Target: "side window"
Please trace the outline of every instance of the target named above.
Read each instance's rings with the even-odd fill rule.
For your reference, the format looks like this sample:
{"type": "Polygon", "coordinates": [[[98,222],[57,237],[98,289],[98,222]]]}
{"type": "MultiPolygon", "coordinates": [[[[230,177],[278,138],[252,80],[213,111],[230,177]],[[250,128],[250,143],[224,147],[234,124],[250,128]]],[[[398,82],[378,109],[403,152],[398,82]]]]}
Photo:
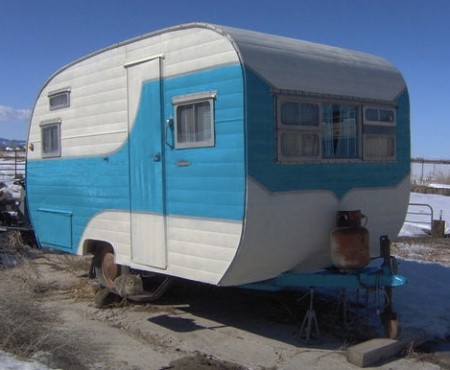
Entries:
{"type": "Polygon", "coordinates": [[[189,148],[210,147],[215,145],[214,114],[214,102],[216,94],[213,91],[204,93],[192,94],[173,98],[174,109],[175,113],[175,148],[180,149],[189,148]]]}
{"type": "Polygon", "coordinates": [[[42,158],[57,157],[61,156],[61,130],[60,132],[61,121],[54,121],[50,122],[42,122],[40,126],[41,126],[41,132],[42,154],[42,158]]]}
{"type": "Polygon", "coordinates": [[[70,88],[64,88],[59,90],[50,92],[48,95],[49,101],[49,107],[50,111],[65,108],[70,106],[70,88]]]}
{"type": "Polygon", "coordinates": [[[320,108],[318,104],[304,102],[281,100],[278,105],[277,119],[278,133],[278,160],[283,161],[296,161],[308,159],[316,159],[320,158],[321,148],[321,133],[319,124],[320,120],[320,108]]]}
{"type": "Polygon", "coordinates": [[[396,118],[394,109],[367,107],[364,110],[363,140],[364,150],[364,160],[394,160],[396,156],[396,118]]]}

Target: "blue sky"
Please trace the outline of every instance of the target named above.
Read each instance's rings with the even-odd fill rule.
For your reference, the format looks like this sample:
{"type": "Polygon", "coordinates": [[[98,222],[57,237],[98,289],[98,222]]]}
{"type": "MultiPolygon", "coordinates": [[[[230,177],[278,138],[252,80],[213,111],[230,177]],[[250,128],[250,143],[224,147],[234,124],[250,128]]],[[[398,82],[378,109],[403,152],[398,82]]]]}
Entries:
{"type": "Polygon", "coordinates": [[[169,26],[196,21],[213,23],[270,33],[367,52],[386,58],[400,70],[407,81],[411,100],[412,140],[412,155],[430,158],[450,159],[450,118],[445,109],[450,106],[450,32],[450,1],[446,0],[226,0],[220,1],[194,0],[0,0],[0,137],[26,139],[28,128],[27,112],[31,110],[39,89],[50,75],[67,63],[96,50],[133,37],[169,26]]]}

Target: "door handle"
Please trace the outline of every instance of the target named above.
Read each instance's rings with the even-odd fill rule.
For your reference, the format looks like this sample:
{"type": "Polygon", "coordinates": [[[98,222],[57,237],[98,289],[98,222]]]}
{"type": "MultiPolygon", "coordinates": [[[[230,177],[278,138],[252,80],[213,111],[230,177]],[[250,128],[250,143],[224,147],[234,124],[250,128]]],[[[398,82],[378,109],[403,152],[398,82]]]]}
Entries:
{"type": "Polygon", "coordinates": [[[165,138],[166,144],[169,148],[174,149],[174,141],[173,122],[173,118],[171,117],[169,117],[166,122],[165,129],[165,138]],[[170,143],[169,140],[169,133],[170,133],[172,137],[172,141],[170,143]]]}
{"type": "Polygon", "coordinates": [[[156,162],[160,162],[161,160],[161,153],[159,152],[155,152],[153,155],[153,161],[156,162]]]}

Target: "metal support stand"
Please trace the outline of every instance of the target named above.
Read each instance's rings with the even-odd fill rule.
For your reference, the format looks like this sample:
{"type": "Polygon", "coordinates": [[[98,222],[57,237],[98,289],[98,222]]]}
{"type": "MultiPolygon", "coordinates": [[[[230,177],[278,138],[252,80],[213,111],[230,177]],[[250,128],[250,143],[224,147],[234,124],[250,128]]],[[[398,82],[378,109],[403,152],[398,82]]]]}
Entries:
{"type": "Polygon", "coordinates": [[[320,334],[315,311],[313,305],[314,294],[314,290],[312,287],[310,290],[310,301],[309,308],[305,315],[300,331],[300,337],[305,339],[308,342],[311,337],[311,333],[315,335],[315,339],[319,339],[320,334]]]}
{"type": "MultiPolygon", "coordinates": [[[[385,297],[384,312],[382,313],[381,318],[385,331],[385,335],[389,338],[395,338],[399,335],[400,329],[396,314],[393,308],[393,288],[390,286],[384,286],[385,297]]],[[[396,269],[396,265],[394,265],[391,258],[390,241],[387,236],[382,236],[380,239],[380,255],[383,259],[383,264],[381,268],[382,272],[386,274],[393,274],[396,269]]]]}
{"type": "Polygon", "coordinates": [[[349,325],[348,324],[349,320],[351,316],[351,310],[349,301],[346,293],[346,289],[344,288],[336,306],[336,314],[342,313],[342,322],[343,326],[347,329],[349,325]]]}

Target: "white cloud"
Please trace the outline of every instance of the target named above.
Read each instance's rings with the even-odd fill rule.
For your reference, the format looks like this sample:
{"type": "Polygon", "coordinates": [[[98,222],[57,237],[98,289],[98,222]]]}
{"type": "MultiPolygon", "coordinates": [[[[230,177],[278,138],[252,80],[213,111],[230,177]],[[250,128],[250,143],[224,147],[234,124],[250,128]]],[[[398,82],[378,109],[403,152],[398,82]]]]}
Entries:
{"type": "Polygon", "coordinates": [[[0,106],[0,122],[22,121],[26,121],[29,119],[31,111],[28,109],[17,109],[12,107],[1,105],[0,106]]]}

